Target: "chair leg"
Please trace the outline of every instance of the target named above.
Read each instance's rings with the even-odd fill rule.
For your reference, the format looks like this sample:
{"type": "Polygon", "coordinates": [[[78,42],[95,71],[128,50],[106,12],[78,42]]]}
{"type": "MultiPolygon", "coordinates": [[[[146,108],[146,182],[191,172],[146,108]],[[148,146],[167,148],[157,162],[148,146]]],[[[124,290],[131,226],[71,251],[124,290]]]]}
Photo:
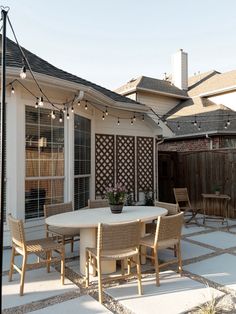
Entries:
{"type": "Polygon", "coordinates": [[[26,251],[24,255],[23,254],[23,259],[21,272],[20,287],[20,296],[23,296],[24,290],[25,273],[26,269],[27,255],[26,251]]]}
{"type": "Polygon", "coordinates": [[[86,250],[86,260],[85,275],[85,283],[87,289],[89,285],[89,261],[90,259],[89,254],[86,250]]]}
{"type": "Polygon", "coordinates": [[[46,264],[47,268],[47,272],[50,273],[50,269],[51,259],[51,251],[47,251],[46,253],[46,257],[47,261],[46,264]]]}
{"type": "Polygon", "coordinates": [[[127,262],[127,273],[130,274],[131,272],[131,261],[128,257],[127,262]]]}
{"type": "Polygon", "coordinates": [[[65,277],[65,246],[63,246],[63,248],[61,250],[61,284],[64,285],[65,277]]]}
{"type": "Polygon", "coordinates": [[[11,281],[12,281],[12,277],[14,268],[13,266],[14,264],[15,252],[15,248],[12,246],[11,258],[10,263],[9,277],[8,280],[11,281]]]}
{"type": "Polygon", "coordinates": [[[182,261],[181,252],[180,241],[177,245],[177,251],[178,265],[178,271],[182,277],[182,261]]]}
{"type": "Polygon", "coordinates": [[[98,271],[98,283],[99,297],[99,301],[102,305],[103,301],[103,297],[102,286],[102,282],[101,267],[101,262],[100,258],[97,259],[98,271]]]}
{"type": "Polygon", "coordinates": [[[140,260],[140,256],[138,256],[136,262],[137,271],[138,283],[138,291],[139,295],[142,295],[143,294],[141,280],[141,267],[140,260]]]}
{"type": "Polygon", "coordinates": [[[158,250],[157,252],[156,248],[154,248],[154,259],[155,265],[156,281],[156,285],[159,286],[160,286],[159,271],[158,255],[158,250]]]}
{"type": "Polygon", "coordinates": [[[71,242],[71,253],[73,253],[74,249],[74,237],[72,237],[71,242]]]}

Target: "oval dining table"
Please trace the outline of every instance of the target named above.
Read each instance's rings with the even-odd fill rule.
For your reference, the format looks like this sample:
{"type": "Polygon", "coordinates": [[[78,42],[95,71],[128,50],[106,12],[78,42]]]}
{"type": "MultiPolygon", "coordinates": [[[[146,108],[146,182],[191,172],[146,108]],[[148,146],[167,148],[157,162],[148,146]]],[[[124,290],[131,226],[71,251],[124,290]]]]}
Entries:
{"type": "MultiPolygon", "coordinates": [[[[53,226],[60,227],[76,228],[80,229],[80,272],[83,276],[85,272],[85,253],[86,247],[96,247],[96,238],[97,228],[99,223],[105,223],[109,224],[114,223],[123,223],[137,220],[137,219],[141,220],[142,225],[141,232],[141,236],[145,236],[145,223],[146,223],[155,219],[159,216],[164,216],[167,214],[167,210],[163,208],[159,207],[147,206],[125,206],[120,214],[112,214],[109,207],[102,208],[84,209],[64,213],[51,216],[45,219],[46,224],[53,226]]],[[[116,271],[116,263],[113,261],[104,261],[102,264],[102,272],[105,274],[111,273],[116,271]]],[[[141,262],[143,265],[146,261],[144,256],[142,256],[141,262]]]]}

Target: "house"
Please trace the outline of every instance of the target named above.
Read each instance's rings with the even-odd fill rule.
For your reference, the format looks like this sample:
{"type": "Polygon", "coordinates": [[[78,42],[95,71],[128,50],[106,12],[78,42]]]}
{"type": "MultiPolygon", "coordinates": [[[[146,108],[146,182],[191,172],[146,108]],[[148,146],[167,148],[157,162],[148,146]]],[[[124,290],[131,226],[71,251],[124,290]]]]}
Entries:
{"type": "Polygon", "coordinates": [[[136,100],[149,106],[159,118],[158,123],[163,129],[164,142],[158,146],[160,151],[183,151],[232,147],[236,147],[236,115],[235,111],[236,107],[236,71],[221,73],[213,70],[205,73],[199,73],[188,79],[188,66],[187,53],[180,49],[177,53],[172,56],[172,74],[162,80],[143,76],[133,80],[115,90],[121,94],[136,100]]]}
{"type": "MultiPolygon", "coordinates": [[[[148,189],[156,190],[157,179],[155,138],[161,135],[162,131],[148,114],[150,109],[145,105],[57,68],[26,49],[22,49],[37,81],[35,82],[26,63],[22,63],[22,55],[17,44],[7,39],[7,68],[6,115],[6,179],[5,204],[6,214],[11,213],[16,217],[24,220],[28,239],[38,237],[40,232],[44,236],[43,204],[72,201],[75,210],[86,207],[89,198],[93,199],[103,197],[107,186],[120,182],[131,192],[135,201],[143,197],[143,191],[148,189]],[[26,66],[26,76],[23,80],[19,75],[22,66],[26,66]]],[[[8,227],[5,223],[4,244],[9,244],[8,227]]]]}

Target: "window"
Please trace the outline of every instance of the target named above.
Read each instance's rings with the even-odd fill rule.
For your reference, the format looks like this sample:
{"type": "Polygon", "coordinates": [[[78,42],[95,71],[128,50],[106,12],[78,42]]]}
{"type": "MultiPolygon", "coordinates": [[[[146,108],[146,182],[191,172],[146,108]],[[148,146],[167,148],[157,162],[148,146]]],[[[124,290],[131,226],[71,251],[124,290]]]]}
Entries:
{"type": "Polygon", "coordinates": [[[64,198],[64,123],[59,123],[59,113],[56,113],[56,117],[53,121],[50,114],[52,110],[41,108],[36,109],[30,106],[26,106],[26,131],[25,135],[26,139],[26,145],[25,149],[26,153],[26,171],[25,194],[25,219],[40,217],[43,216],[43,208],[44,204],[49,204],[63,202],[64,198]]]}
{"type": "Polygon", "coordinates": [[[76,114],[74,117],[74,176],[75,174],[74,183],[74,208],[79,209],[87,206],[90,192],[89,189],[90,182],[91,164],[91,123],[89,119],[82,117],[76,114]]]}

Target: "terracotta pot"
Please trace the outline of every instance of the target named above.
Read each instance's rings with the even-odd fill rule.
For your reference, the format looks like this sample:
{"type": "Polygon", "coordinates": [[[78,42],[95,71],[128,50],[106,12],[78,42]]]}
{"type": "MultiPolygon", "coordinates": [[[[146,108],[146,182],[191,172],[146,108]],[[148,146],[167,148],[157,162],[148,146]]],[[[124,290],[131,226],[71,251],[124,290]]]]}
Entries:
{"type": "Polygon", "coordinates": [[[118,204],[116,205],[110,204],[110,209],[113,214],[117,214],[121,213],[123,208],[123,204],[118,204]]]}

